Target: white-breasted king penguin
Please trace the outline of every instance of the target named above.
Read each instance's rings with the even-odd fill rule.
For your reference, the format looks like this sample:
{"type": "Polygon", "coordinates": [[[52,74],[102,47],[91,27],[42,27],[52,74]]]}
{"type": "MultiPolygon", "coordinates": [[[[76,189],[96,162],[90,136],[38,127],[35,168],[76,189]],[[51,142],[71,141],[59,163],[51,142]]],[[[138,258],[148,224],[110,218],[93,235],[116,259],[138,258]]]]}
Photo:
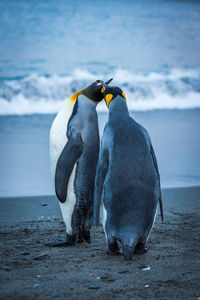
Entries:
{"type": "MultiPolygon", "coordinates": [[[[97,114],[96,109],[96,105],[103,100],[103,90],[102,81],[97,80],[86,88],[74,94],[71,98],[66,101],[54,120],[50,130],[50,155],[51,167],[54,179],[56,195],[59,201],[63,219],[66,226],[66,239],[62,242],[48,243],[48,246],[67,246],[74,245],[75,241],[81,242],[85,241],[90,243],[90,230],[93,218],[93,199],[95,175],[99,152],[99,135],[97,114]]],[[[105,84],[109,84],[110,80],[105,84]]]]}
{"type": "Polygon", "coordinates": [[[163,220],[163,214],[159,172],[156,158],[148,132],[129,115],[125,95],[119,87],[105,87],[104,96],[109,112],[109,118],[104,130],[103,136],[101,142],[101,148],[97,168],[95,182],[94,205],[94,220],[97,225],[99,221],[100,204],[103,208],[103,224],[108,246],[108,254],[115,255],[119,254],[118,242],[122,243],[123,254],[125,260],[132,260],[132,254],[141,254],[146,252],[145,244],[152,228],[155,220],[158,203],[160,204],[161,215],[163,220]]]}

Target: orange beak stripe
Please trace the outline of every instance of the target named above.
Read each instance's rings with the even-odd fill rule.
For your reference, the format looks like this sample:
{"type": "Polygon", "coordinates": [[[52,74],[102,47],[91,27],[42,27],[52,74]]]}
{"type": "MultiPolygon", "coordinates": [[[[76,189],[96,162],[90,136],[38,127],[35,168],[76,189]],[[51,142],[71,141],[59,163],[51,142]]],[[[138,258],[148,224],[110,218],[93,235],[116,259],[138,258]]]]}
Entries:
{"type": "Polygon", "coordinates": [[[102,87],[101,92],[102,93],[104,93],[105,89],[106,88],[102,87]]]}

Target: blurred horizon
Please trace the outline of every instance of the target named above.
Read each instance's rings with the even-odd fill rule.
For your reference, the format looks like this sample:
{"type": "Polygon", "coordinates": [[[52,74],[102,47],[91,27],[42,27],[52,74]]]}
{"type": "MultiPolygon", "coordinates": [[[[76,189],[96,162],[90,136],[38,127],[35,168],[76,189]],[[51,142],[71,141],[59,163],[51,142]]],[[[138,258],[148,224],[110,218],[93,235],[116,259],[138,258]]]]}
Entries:
{"type": "Polygon", "coordinates": [[[199,20],[200,12],[200,1],[152,0],[127,0],[123,1],[119,0],[102,1],[80,0],[69,1],[63,0],[59,1],[51,0],[46,1],[36,0],[4,1],[0,1],[0,39],[1,43],[0,56],[0,77],[8,77],[25,76],[35,73],[45,75],[59,74],[60,75],[71,74],[74,69],[79,68],[90,72],[105,73],[113,69],[120,68],[138,73],[163,71],[168,70],[200,67],[200,24],[199,20]]]}

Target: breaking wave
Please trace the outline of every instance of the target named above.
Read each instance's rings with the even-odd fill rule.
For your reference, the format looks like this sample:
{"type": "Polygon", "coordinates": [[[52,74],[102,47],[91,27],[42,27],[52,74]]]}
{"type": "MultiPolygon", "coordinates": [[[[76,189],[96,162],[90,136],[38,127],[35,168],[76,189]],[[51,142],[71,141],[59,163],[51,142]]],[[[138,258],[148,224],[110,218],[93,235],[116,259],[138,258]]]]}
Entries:
{"type": "MultiPolygon", "coordinates": [[[[127,97],[129,109],[139,111],[159,109],[183,109],[200,108],[200,70],[187,69],[185,70],[173,70],[166,72],[155,72],[144,74],[136,74],[127,70],[119,69],[115,70],[112,74],[95,74],[85,70],[76,69],[71,75],[58,76],[58,75],[47,76],[35,74],[24,77],[7,79],[3,78],[0,79],[0,115],[14,115],[33,114],[37,113],[42,114],[57,113],[63,102],[75,92],[85,87],[93,81],[99,79],[106,80],[113,76],[113,84],[122,88],[127,97]]],[[[102,102],[99,106],[98,110],[102,111],[106,111],[106,105],[102,102]]]]}

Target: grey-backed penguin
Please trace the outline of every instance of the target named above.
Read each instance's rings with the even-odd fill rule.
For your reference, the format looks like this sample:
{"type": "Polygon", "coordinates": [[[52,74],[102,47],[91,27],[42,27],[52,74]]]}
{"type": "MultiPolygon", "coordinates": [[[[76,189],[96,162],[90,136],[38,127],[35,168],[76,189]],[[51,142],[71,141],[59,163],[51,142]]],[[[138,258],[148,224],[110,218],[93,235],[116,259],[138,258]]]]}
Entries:
{"type": "Polygon", "coordinates": [[[118,242],[122,243],[123,254],[125,260],[132,260],[132,254],[141,254],[146,252],[145,244],[152,228],[155,220],[158,203],[160,204],[161,215],[163,220],[163,215],[159,173],[156,158],[148,132],[129,115],[125,95],[119,87],[106,87],[104,95],[107,106],[109,109],[109,118],[104,130],[103,136],[101,142],[101,148],[97,168],[95,182],[94,205],[94,220],[97,225],[99,221],[100,202],[102,201],[103,211],[103,224],[108,246],[108,254],[115,255],[119,254],[118,242]]]}
{"type": "MultiPolygon", "coordinates": [[[[63,219],[66,226],[66,240],[60,242],[48,243],[47,246],[69,246],[74,244],[76,239],[80,242],[90,242],[90,230],[93,218],[93,199],[95,175],[99,152],[99,135],[97,114],[96,109],[96,105],[103,100],[103,93],[104,89],[102,85],[102,81],[98,80],[86,88],[76,93],[64,103],[64,105],[54,120],[50,130],[50,155],[51,167],[54,179],[56,195],[59,201],[63,219]]],[[[111,81],[110,79],[107,84],[111,81]]]]}

